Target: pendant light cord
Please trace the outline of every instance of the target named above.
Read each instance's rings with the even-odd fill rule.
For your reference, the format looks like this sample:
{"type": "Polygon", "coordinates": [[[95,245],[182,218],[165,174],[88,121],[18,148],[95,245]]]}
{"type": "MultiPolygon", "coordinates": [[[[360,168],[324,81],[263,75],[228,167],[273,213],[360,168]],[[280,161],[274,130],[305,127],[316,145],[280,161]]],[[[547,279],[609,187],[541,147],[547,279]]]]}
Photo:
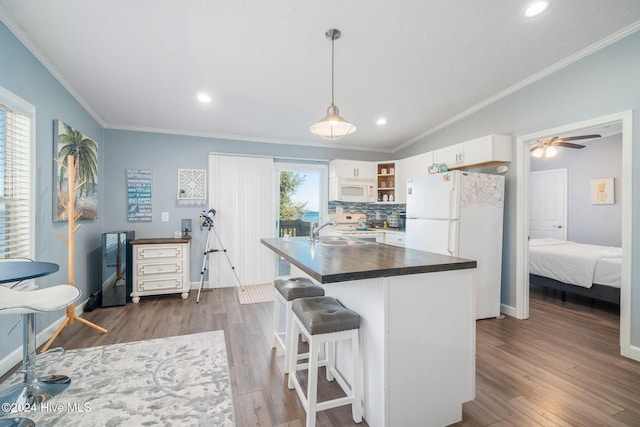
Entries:
{"type": "Polygon", "coordinates": [[[332,60],[331,81],[332,85],[331,92],[331,102],[333,106],[334,104],[334,47],[335,35],[333,31],[331,33],[331,52],[332,60]]]}

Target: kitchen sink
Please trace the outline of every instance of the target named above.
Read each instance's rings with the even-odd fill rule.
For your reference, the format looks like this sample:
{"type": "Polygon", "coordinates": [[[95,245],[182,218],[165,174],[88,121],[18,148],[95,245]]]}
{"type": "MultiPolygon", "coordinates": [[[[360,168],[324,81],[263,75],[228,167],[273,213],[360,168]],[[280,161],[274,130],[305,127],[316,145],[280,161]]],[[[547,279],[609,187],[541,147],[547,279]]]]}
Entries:
{"type": "Polygon", "coordinates": [[[364,245],[374,243],[374,242],[363,240],[358,239],[354,239],[338,236],[320,236],[315,243],[321,246],[343,246],[364,245]]]}

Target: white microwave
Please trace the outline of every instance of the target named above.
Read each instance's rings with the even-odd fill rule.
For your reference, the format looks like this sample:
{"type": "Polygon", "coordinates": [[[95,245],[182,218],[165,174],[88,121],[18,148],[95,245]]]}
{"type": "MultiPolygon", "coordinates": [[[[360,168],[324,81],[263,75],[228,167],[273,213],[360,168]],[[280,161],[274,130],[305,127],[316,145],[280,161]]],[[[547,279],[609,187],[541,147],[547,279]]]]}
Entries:
{"type": "Polygon", "coordinates": [[[375,184],[374,180],[354,178],[348,178],[337,177],[329,179],[329,199],[332,200],[348,202],[372,202],[376,200],[374,194],[374,188],[375,184]]]}

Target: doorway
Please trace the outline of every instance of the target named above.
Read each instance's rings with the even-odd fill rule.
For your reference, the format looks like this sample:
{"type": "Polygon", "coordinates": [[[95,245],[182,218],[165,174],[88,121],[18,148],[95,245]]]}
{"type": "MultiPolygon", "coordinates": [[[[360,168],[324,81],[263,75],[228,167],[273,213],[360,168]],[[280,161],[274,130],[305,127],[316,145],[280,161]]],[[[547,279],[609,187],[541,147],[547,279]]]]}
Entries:
{"type": "Polygon", "coordinates": [[[620,345],[621,355],[640,361],[640,352],[631,347],[631,255],[632,248],[631,231],[631,216],[633,203],[632,160],[632,111],[628,111],[518,137],[516,144],[516,151],[517,167],[519,172],[516,184],[516,296],[515,318],[524,319],[529,318],[529,270],[528,261],[529,257],[528,248],[529,231],[530,161],[530,142],[560,134],[622,122],[622,179],[624,183],[622,190],[622,264],[620,307],[620,345]]]}
{"type": "MultiPolygon", "coordinates": [[[[328,195],[327,191],[327,165],[313,163],[275,162],[276,202],[276,237],[300,237],[309,236],[311,223],[316,223],[327,218],[328,195]]],[[[285,276],[290,274],[290,266],[288,261],[276,255],[276,276],[285,276]]]]}

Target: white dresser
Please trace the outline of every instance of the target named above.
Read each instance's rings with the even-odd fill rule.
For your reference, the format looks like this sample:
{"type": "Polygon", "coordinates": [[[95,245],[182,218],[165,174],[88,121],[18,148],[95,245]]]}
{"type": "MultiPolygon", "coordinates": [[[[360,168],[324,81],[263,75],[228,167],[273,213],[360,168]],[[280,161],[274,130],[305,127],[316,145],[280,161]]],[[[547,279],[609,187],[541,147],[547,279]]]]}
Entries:
{"type": "Polygon", "coordinates": [[[132,283],[132,291],[131,295],[133,303],[138,303],[141,296],[180,293],[183,299],[187,299],[190,288],[190,278],[189,271],[190,259],[189,255],[190,249],[190,240],[184,239],[158,238],[160,239],[139,239],[131,242],[133,254],[132,283]]]}

